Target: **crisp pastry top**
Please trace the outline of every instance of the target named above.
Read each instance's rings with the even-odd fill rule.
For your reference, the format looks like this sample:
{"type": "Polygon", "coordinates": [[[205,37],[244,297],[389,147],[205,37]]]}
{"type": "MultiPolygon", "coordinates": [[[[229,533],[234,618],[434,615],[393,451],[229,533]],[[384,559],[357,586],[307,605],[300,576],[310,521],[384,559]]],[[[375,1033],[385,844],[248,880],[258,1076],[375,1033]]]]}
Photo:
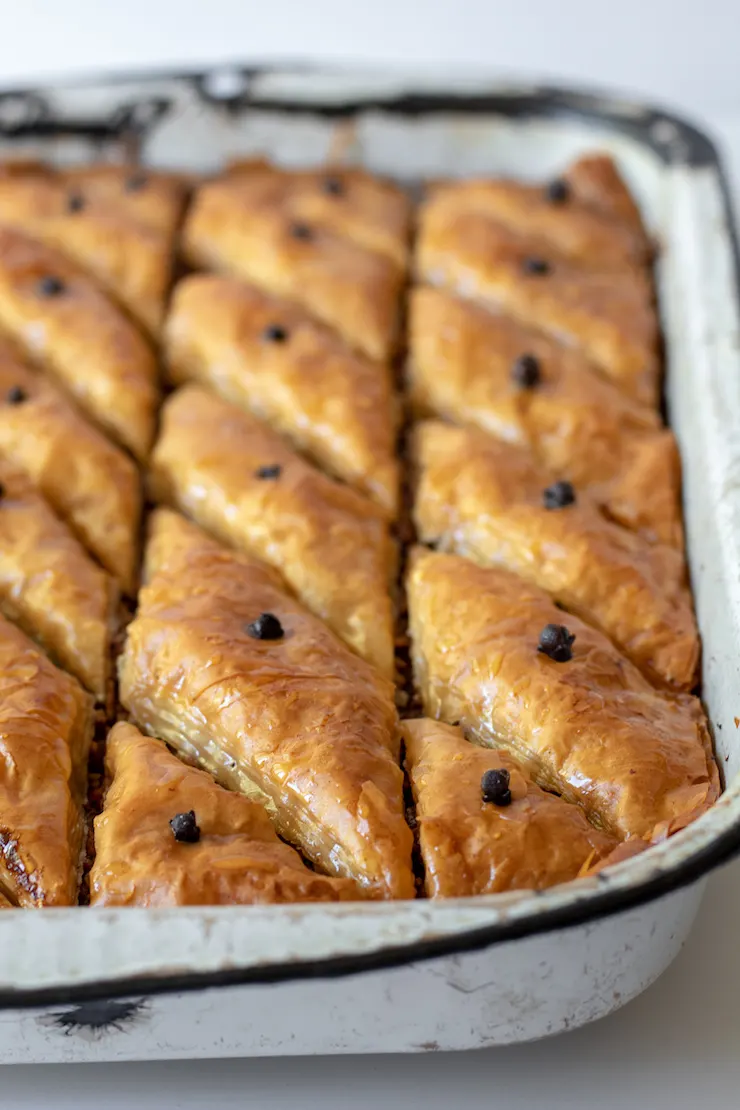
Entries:
{"type": "Polygon", "coordinates": [[[464,190],[459,197],[452,191],[433,194],[422,207],[415,257],[415,272],[420,279],[503,310],[522,324],[532,326],[582,351],[591,362],[631,398],[647,404],[657,403],[659,383],[658,330],[651,283],[640,268],[611,267],[599,257],[587,265],[563,254],[540,234],[516,232],[466,202],[464,190]]]}
{"type": "Polygon", "coordinates": [[[537,464],[529,450],[494,439],[479,431],[430,421],[416,426],[413,438],[413,459],[419,475],[413,513],[419,539],[466,556],[484,566],[503,566],[546,590],[557,603],[604,631],[654,682],[690,692],[698,680],[699,643],[682,554],[671,547],[649,543],[606,519],[587,490],[567,482],[553,480],[553,475],[537,464]]]}
{"type": "Polygon", "coordinates": [[[94,421],[141,460],[147,455],[153,436],[158,396],[156,359],[152,350],[142,334],[83,271],[58,252],[14,229],[0,226],[0,327],[34,361],[57,377],[94,421]]]}
{"type": "Polygon", "coordinates": [[[461,556],[417,550],[412,558],[407,583],[414,674],[428,715],[453,723],[458,722],[483,745],[509,748],[530,770],[536,782],[583,806],[592,821],[618,837],[659,838],[677,830],[704,811],[717,797],[720,782],[701,705],[693,696],[662,694],[597,630],[558,608],[545,593],[506,570],[480,567],[461,556]]]}
{"type": "Polygon", "coordinates": [[[253,203],[273,204],[294,219],[307,221],[332,230],[363,247],[386,256],[403,269],[407,266],[411,218],[411,209],[407,195],[397,186],[359,168],[337,165],[310,170],[284,170],[263,159],[233,160],[227,168],[225,176],[232,184],[237,184],[241,196],[253,203]]]}
{"type": "Polygon", "coordinates": [[[648,262],[648,245],[642,229],[637,228],[584,201],[565,181],[559,186],[562,199],[552,200],[549,187],[500,178],[496,179],[472,179],[436,186],[430,193],[431,207],[441,220],[444,211],[451,219],[462,212],[484,216],[520,235],[539,238],[565,258],[588,267],[632,271],[648,262]]]}
{"type": "Polygon", "coordinates": [[[324,872],[355,880],[361,890],[377,897],[412,897],[411,833],[404,816],[403,778],[399,763],[399,730],[391,683],[346,648],[325,625],[285,593],[275,572],[249,558],[226,550],[176,514],[162,509],[153,515],[137,615],[129,627],[120,666],[120,699],[140,728],[163,739],[213,773],[223,784],[259,798],[270,809],[279,832],[324,872]]]}
{"type": "Polygon", "coordinates": [[[220,276],[198,274],[182,280],[175,292],[167,323],[165,350],[170,376],[176,383],[194,379],[210,386],[227,399],[269,423],[330,473],[357,489],[394,517],[398,510],[399,470],[396,452],[398,409],[390,368],[353,351],[343,340],[295,307],[240,281],[220,276]]]}
{"type": "Polygon", "coordinates": [[[300,175],[259,165],[253,170],[228,174],[197,188],[183,230],[183,248],[189,264],[234,274],[271,293],[293,300],[370,358],[385,360],[395,352],[399,336],[400,296],[405,279],[404,267],[386,251],[376,249],[378,241],[388,242],[390,228],[400,254],[406,233],[398,237],[396,211],[403,209],[408,221],[408,203],[400,192],[362,175],[356,179],[348,173],[342,193],[326,190],[323,175],[300,175]],[[390,219],[385,213],[387,196],[392,196],[390,219]]]}
{"type": "Polygon", "coordinates": [[[0,616],[0,734],[3,754],[0,770],[0,890],[16,906],[72,905],[76,903],[81,870],[84,826],[82,808],[86,793],[88,752],[92,731],[92,701],[75,680],[56,668],[17,628],[0,616]]]}
{"type": "MultiPolygon", "coordinates": [[[[158,226],[151,220],[139,218],[133,205],[125,203],[131,194],[119,183],[115,189],[102,189],[94,176],[90,179],[81,174],[54,173],[45,168],[31,165],[25,173],[19,172],[0,178],[0,224],[18,228],[69,256],[93,277],[128,310],[135,319],[151,333],[155,333],[161,323],[173,268],[175,221],[158,226]]],[[[129,175],[129,181],[136,183],[136,175],[129,175]]]]}
{"type": "Polygon", "coordinates": [[[294,849],[280,841],[263,805],[217,785],[208,773],[188,766],[170,752],[162,741],[146,737],[130,724],[118,722],[109,733],[106,746],[106,766],[110,783],[102,813],[95,818],[96,859],[90,875],[91,905],[153,907],[180,905],[265,904],[351,900],[358,897],[356,885],[348,880],[319,875],[309,869],[294,849]]]}
{"type": "Polygon", "coordinates": [[[106,699],[109,672],[110,642],[117,592],[110,577],[88,555],[66,526],[54,513],[26,476],[0,460],[0,609],[49,652],[53,659],[70,671],[102,702],[106,699]]]}
{"type": "Polygon", "coordinates": [[[185,175],[148,169],[99,163],[95,164],[67,167],[56,171],[56,178],[64,183],[73,192],[94,203],[104,203],[139,225],[168,236],[174,233],[181,221],[190,184],[185,175]]]}
{"type": "Polygon", "coordinates": [[[467,742],[460,728],[424,718],[404,722],[405,760],[415,804],[420,848],[424,864],[426,893],[430,897],[461,897],[520,889],[541,889],[579,877],[617,851],[617,840],[591,826],[582,809],[538,787],[508,751],[482,748],[467,742]]]}
{"type": "Polygon", "coordinates": [[[27,474],[59,516],[67,523],[86,547],[121,584],[126,593],[134,593],[138,572],[138,554],[141,507],[141,482],[137,468],[128,455],[97,430],[53,384],[23,363],[13,348],[0,336],[0,455],[27,474]]]}
{"type": "Polygon", "coordinates": [[[171,395],[163,407],[160,436],[151,459],[150,490],[156,500],[178,507],[225,542],[261,558],[279,570],[300,599],[354,649],[392,679],[394,670],[393,615],[390,591],[395,574],[395,551],[384,517],[370,503],[306,463],[275,434],[246,413],[193,384],[171,395]]]}
{"type": "Polygon", "coordinates": [[[348,164],[289,170],[256,158],[236,160],[211,179],[108,163],[67,168],[0,159],[0,741],[0,908],[85,902],[100,906],[175,906],[463,896],[546,887],[607,869],[682,828],[713,804],[721,786],[697,689],[700,647],[684,559],[679,453],[659,408],[662,369],[650,239],[629,190],[609,156],[589,153],[545,184],[483,178],[426,183],[419,204],[407,190],[348,164]]]}
{"type": "Polygon", "coordinates": [[[595,153],[582,156],[568,167],[563,176],[569,191],[576,201],[628,227],[645,245],[644,253],[646,257],[652,253],[652,245],[643,224],[639,210],[613,159],[607,154],[595,153]]]}
{"type": "Polygon", "coordinates": [[[672,433],[660,425],[658,412],[634,402],[597,374],[582,354],[506,316],[467,302],[443,290],[419,286],[410,296],[408,380],[411,404],[419,415],[436,414],[457,422],[477,425],[502,440],[527,446],[555,475],[585,485],[617,522],[660,541],[682,548],[679,456],[672,433]]]}

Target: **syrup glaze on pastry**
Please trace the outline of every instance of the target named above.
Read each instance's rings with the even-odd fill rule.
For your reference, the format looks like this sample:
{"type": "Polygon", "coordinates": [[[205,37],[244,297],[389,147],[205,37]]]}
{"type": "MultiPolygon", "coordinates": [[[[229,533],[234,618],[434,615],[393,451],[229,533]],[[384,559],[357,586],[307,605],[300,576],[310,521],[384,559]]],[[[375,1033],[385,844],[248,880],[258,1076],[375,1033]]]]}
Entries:
{"type": "Polygon", "coordinates": [[[197,386],[188,386],[170,396],[164,407],[160,437],[153,454],[150,487],[155,500],[178,507],[222,540],[273,565],[305,604],[356,651],[377,666],[389,678],[393,678],[393,614],[390,591],[395,569],[395,551],[383,515],[358,494],[326,477],[291,451],[277,435],[243,412],[197,386]],[[263,469],[278,466],[280,472],[266,480],[263,469]]]}
{"type": "Polygon", "coordinates": [[[25,476],[0,460],[0,609],[43,647],[59,665],[70,671],[102,702],[107,698],[110,640],[117,592],[110,578],[90,557],[25,476]]]}
{"type": "Polygon", "coordinates": [[[279,832],[324,872],[353,880],[361,890],[375,897],[414,897],[414,882],[410,864],[412,837],[404,816],[403,778],[399,763],[399,730],[391,683],[351,652],[327,628],[284,591],[275,572],[245,556],[226,550],[174,513],[162,509],[153,515],[145,569],[145,582],[120,662],[120,697],[136,723],[211,771],[221,783],[257,798],[269,808],[279,832]],[[269,613],[279,621],[281,636],[262,640],[249,631],[256,619],[269,613]]]}
{"type": "Polygon", "coordinates": [[[462,557],[417,549],[411,562],[407,583],[414,674],[428,716],[459,724],[482,745],[508,748],[528,769],[537,783],[581,805],[592,822],[615,836],[658,839],[686,825],[716,800],[720,782],[701,705],[693,696],[660,694],[601,633],[557,608],[547,595],[506,570],[482,568],[462,557]],[[570,652],[547,654],[542,633],[562,625],[570,638],[570,652]]]}
{"type": "Polygon", "coordinates": [[[364,494],[393,516],[398,512],[399,470],[396,454],[397,408],[390,368],[354,352],[343,341],[295,307],[234,279],[200,274],[188,277],[177,286],[167,323],[166,352],[170,376],[176,383],[195,379],[271,425],[326,470],[364,494]]]}
{"type": "Polygon", "coordinates": [[[144,336],[78,267],[58,252],[16,230],[0,227],[0,327],[31,359],[56,377],[96,423],[140,459],[146,458],[153,436],[158,395],[156,358],[144,336]]]}
{"type": "Polygon", "coordinates": [[[111,191],[109,196],[86,183],[83,175],[73,176],[71,183],[68,175],[30,166],[27,172],[0,177],[0,224],[19,229],[66,255],[96,280],[150,333],[155,334],[162,322],[166,297],[172,277],[174,250],[174,223],[170,229],[155,227],[138,219],[122,201],[131,194],[111,191]]]}
{"type": "Polygon", "coordinates": [[[259,201],[282,206],[292,219],[329,228],[367,249],[386,256],[403,269],[407,266],[411,212],[408,198],[397,186],[359,168],[344,166],[328,166],[313,170],[285,171],[264,160],[233,160],[227,168],[226,175],[229,181],[238,183],[241,195],[252,203],[259,201]]]}
{"type": "Polygon", "coordinates": [[[326,191],[323,175],[296,175],[259,164],[253,172],[245,168],[197,188],[183,231],[183,246],[187,260],[192,266],[211,268],[240,277],[274,294],[293,300],[344,338],[352,346],[373,359],[386,360],[394,353],[398,341],[399,303],[405,272],[394,255],[403,253],[408,217],[408,203],[400,192],[362,175],[353,178],[351,171],[345,173],[346,192],[341,197],[326,191]],[[389,254],[388,242],[395,244],[389,254]]]}
{"type": "Polygon", "coordinates": [[[98,163],[64,168],[57,171],[55,176],[67,186],[69,193],[82,196],[86,202],[102,203],[139,225],[168,236],[173,235],[181,220],[189,186],[187,177],[182,174],[164,172],[146,168],[98,163]]]}
{"type": "Polygon", "coordinates": [[[579,202],[607,217],[626,226],[637,237],[642,239],[645,245],[644,252],[645,257],[651,254],[651,245],[642,221],[639,210],[627,186],[623,180],[613,160],[609,155],[598,152],[581,157],[569,166],[563,175],[572,196],[579,202]]]}
{"type": "Polygon", "coordinates": [[[0,616],[0,734],[4,748],[0,770],[0,890],[14,905],[26,907],[74,905],[77,899],[81,871],[84,827],[82,806],[86,795],[88,754],[92,733],[92,700],[75,679],[56,668],[22,632],[0,616]]]}
{"type": "Polygon", "coordinates": [[[550,484],[552,476],[537,464],[529,451],[491,438],[476,429],[454,427],[433,421],[417,425],[413,439],[415,461],[419,476],[413,512],[420,540],[469,557],[481,565],[505,567],[548,592],[562,606],[603,630],[654,682],[689,692],[697,683],[699,643],[682,555],[672,547],[649,543],[606,519],[586,490],[566,482],[550,484]]]}
{"type": "Polygon", "coordinates": [[[444,192],[439,200],[434,194],[422,208],[416,254],[416,273],[420,279],[498,308],[524,325],[535,327],[579,350],[630,397],[639,402],[656,405],[659,385],[658,330],[651,284],[641,269],[609,268],[607,264],[585,265],[557,252],[542,236],[517,234],[461,201],[453,204],[444,192]]]}
{"type": "MultiPolygon", "coordinates": [[[[545,182],[474,179],[428,185],[411,262],[411,199],[403,189],[345,164],[289,171],[255,158],[236,161],[209,181],[119,164],[58,168],[31,161],[0,162],[0,732],[0,907],[74,904],[79,894],[91,729],[129,712],[108,734],[106,803],[96,822],[90,901],[99,906],[234,905],[417,897],[451,897],[535,889],[594,875],[686,826],[715,802],[720,781],[702,708],[693,696],[700,651],[684,565],[678,451],[658,409],[661,370],[651,242],[629,191],[608,156],[588,155],[545,182]],[[144,579],[138,598],[143,476],[149,501],[169,506],[149,512],[144,579]],[[407,349],[405,396],[398,395],[399,355],[407,349]],[[428,717],[400,724],[396,704],[412,717],[421,702],[428,717]],[[159,368],[175,390],[162,405],[159,368]],[[439,549],[407,549],[415,525],[418,539],[439,549]],[[416,685],[394,687],[396,664],[416,685]],[[119,653],[119,690],[107,670],[119,653]],[[408,342],[399,333],[408,307],[408,342]]],[[[100,801],[95,772],[88,803],[100,801]]]]}
{"type": "Polygon", "coordinates": [[[621,270],[630,273],[648,262],[649,248],[643,231],[582,200],[580,195],[567,178],[562,178],[560,188],[500,179],[470,179],[435,187],[430,194],[435,217],[443,211],[450,217],[462,212],[479,214],[517,234],[535,237],[565,258],[588,267],[621,270]]]}
{"type": "Polygon", "coordinates": [[[106,746],[106,767],[110,783],[102,813],[95,818],[96,859],[91,872],[91,906],[152,906],[258,904],[344,901],[358,898],[358,889],[352,881],[319,875],[307,868],[297,852],[279,839],[263,805],[217,785],[208,773],[188,766],[170,752],[162,741],[146,737],[130,724],[118,722],[110,732],[106,746]],[[199,835],[194,843],[182,842],[173,834],[173,815],[193,811],[199,835]]]}
{"type": "Polygon", "coordinates": [[[50,382],[24,364],[10,345],[0,335],[0,453],[17,468],[23,470],[56,512],[70,527],[86,547],[119,582],[128,594],[135,592],[138,570],[139,533],[141,510],[141,483],[138,471],[132,460],[84,418],[63,393],[50,382]]]}
{"type": "Polygon", "coordinates": [[[555,476],[566,478],[583,488],[585,484],[613,519],[651,539],[683,548],[680,508],[680,462],[673,434],[661,426],[657,412],[631,401],[609,382],[599,377],[582,355],[501,314],[493,313],[441,290],[423,287],[413,290],[410,300],[409,385],[411,404],[418,415],[440,415],[455,422],[473,424],[507,442],[526,445],[555,476]]]}
{"type": "Polygon", "coordinates": [[[405,759],[415,803],[420,848],[425,870],[425,886],[428,897],[463,897],[521,889],[541,889],[579,877],[617,850],[617,840],[589,824],[582,810],[539,788],[506,750],[486,750],[467,741],[459,728],[426,718],[404,721],[405,759]],[[508,778],[509,801],[504,806],[486,798],[481,788],[484,776],[503,771],[508,778]]]}

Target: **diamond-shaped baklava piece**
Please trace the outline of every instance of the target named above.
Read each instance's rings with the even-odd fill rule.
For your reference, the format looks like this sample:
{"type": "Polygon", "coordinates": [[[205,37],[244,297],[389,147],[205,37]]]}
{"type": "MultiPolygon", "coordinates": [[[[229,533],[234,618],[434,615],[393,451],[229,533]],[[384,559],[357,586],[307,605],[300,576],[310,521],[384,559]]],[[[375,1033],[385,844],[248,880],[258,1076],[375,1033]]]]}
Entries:
{"type": "Polygon", "coordinates": [[[20,630],[0,616],[0,732],[3,754],[0,764],[0,891],[16,906],[75,905],[81,875],[84,834],[83,805],[86,793],[88,753],[93,729],[92,700],[75,679],[56,668],[20,630]]]}
{"type": "Polygon", "coordinates": [[[156,356],[139,330],[81,269],[57,251],[13,229],[0,228],[0,327],[35,362],[55,376],[96,423],[141,459],[146,458],[154,431],[158,393],[156,356]]]}
{"type": "Polygon", "coordinates": [[[397,404],[390,367],[356,353],[328,329],[315,323],[302,311],[239,281],[214,275],[193,275],[177,285],[166,329],[166,352],[170,376],[176,383],[194,379],[215,389],[220,395],[269,423],[325,469],[371,498],[393,517],[398,510],[399,478],[396,454],[397,404]]]}
{"type": "Polygon", "coordinates": [[[117,594],[111,578],[88,556],[79,542],[51,509],[26,476],[0,461],[0,609],[43,647],[59,665],[73,673],[101,702],[106,700],[110,659],[109,652],[117,594]]]}
{"type": "Polygon", "coordinates": [[[130,312],[132,316],[150,332],[155,333],[161,325],[166,297],[172,277],[175,224],[160,228],[139,219],[122,200],[130,195],[119,186],[106,196],[97,183],[86,182],[84,174],[68,175],[30,167],[27,172],[0,177],[0,224],[15,227],[65,254],[79,265],[130,312]]]}
{"type": "Polygon", "coordinates": [[[418,278],[500,310],[525,325],[534,327],[581,351],[603,374],[614,381],[626,395],[646,404],[657,405],[660,376],[657,321],[651,284],[644,269],[602,266],[598,257],[588,264],[565,256],[540,236],[515,232],[465,203],[464,193],[458,204],[453,194],[442,192],[438,198],[434,193],[422,208],[415,262],[418,278]]]}
{"type": "Polygon", "coordinates": [[[407,586],[415,679],[428,715],[460,725],[482,745],[507,748],[527,767],[537,783],[581,804],[591,820],[615,836],[653,839],[674,832],[702,813],[718,797],[719,781],[704,714],[697,698],[659,693],[602,633],[559,609],[547,595],[506,570],[482,568],[460,556],[417,550],[412,557],[407,586]]]}
{"type": "Polygon", "coordinates": [[[11,347],[0,338],[0,453],[15,466],[24,471],[61,518],[65,520],[87,548],[116,578],[129,594],[135,591],[141,508],[140,477],[133,461],[85,419],[59,389],[22,363],[11,347]]]}
{"type": "Polygon", "coordinates": [[[305,220],[329,228],[364,247],[393,259],[402,270],[407,265],[411,220],[411,207],[407,195],[396,185],[371,174],[359,167],[337,165],[316,169],[286,170],[261,159],[231,161],[224,176],[233,183],[238,183],[242,194],[253,202],[272,200],[294,219],[305,220]]]}
{"type": "Polygon", "coordinates": [[[301,600],[362,656],[375,664],[389,679],[394,674],[393,611],[390,590],[396,563],[394,546],[382,513],[358,494],[327,477],[295,454],[279,437],[248,414],[193,384],[171,395],[163,409],[160,437],[153,452],[150,488],[155,499],[179,508],[223,541],[258,557],[278,569],[301,600]]]}
{"type": "Polygon", "coordinates": [[[324,872],[354,880],[362,890],[376,897],[414,897],[410,832],[404,816],[403,778],[399,763],[399,731],[392,684],[342,644],[331,631],[283,590],[277,573],[245,556],[222,548],[196,527],[173,513],[162,509],[153,516],[138,611],[129,628],[120,666],[120,697],[136,723],[200,764],[224,784],[256,798],[268,808],[279,832],[324,872]]]}
{"type": "Polygon", "coordinates": [[[428,897],[463,897],[521,889],[542,889],[581,876],[597,865],[605,866],[624,857],[624,850],[613,837],[592,827],[580,807],[568,803],[535,785],[520,764],[505,750],[490,750],[469,744],[460,728],[424,718],[404,722],[405,759],[415,804],[420,849],[425,871],[425,887],[428,897]]]}
{"type": "Polygon", "coordinates": [[[198,268],[211,268],[236,275],[272,293],[289,298],[339,333],[348,343],[370,357],[384,361],[394,353],[398,338],[400,299],[406,272],[394,255],[404,253],[409,205],[398,189],[346,170],[344,196],[325,190],[325,174],[299,175],[258,164],[252,173],[248,168],[202,185],[195,193],[183,230],[183,246],[188,263],[198,268]],[[391,253],[386,246],[390,240],[396,245],[391,253]]]}
{"type": "Polygon", "coordinates": [[[163,742],[143,735],[129,723],[117,723],[109,734],[106,747],[106,770],[110,782],[102,813],[95,818],[95,860],[90,876],[91,906],[144,906],[262,904],[344,901],[358,898],[357,886],[348,880],[319,875],[306,866],[297,852],[279,839],[263,805],[217,785],[208,773],[186,765],[168,750],[163,742]]]}
{"type": "Polygon", "coordinates": [[[430,192],[435,212],[474,213],[484,216],[516,233],[535,236],[564,257],[588,267],[631,271],[649,262],[649,246],[642,228],[614,217],[597,204],[589,203],[578,189],[571,185],[567,175],[544,184],[534,184],[503,178],[472,178],[434,186],[430,192]]]}
{"type": "Polygon", "coordinates": [[[673,435],[660,425],[657,413],[626,398],[615,386],[598,376],[580,354],[503,315],[494,313],[438,289],[420,288],[412,293],[410,315],[409,389],[413,407],[421,415],[436,414],[456,422],[473,424],[508,442],[529,446],[539,460],[557,475],[588,488],[615,520],[662,542],[682,547],[680,508],[680,462],[673,435]]]}
{"type": "Polygon", "coordinates": [[[142,226],[169,236],[173,235],[180,223],[190,183],[185,175],[154,170],[149,167],[98,163],[60,168],[55,173],[56,178],[65,184],[72,195],[82,196],[85,201],[99,202],[142,226]]]}
{"type": "Polygon", "coordinates": [[[432,421],[417,425],[413,439],[413,454],[418,476],[414,515],[418,535],[424,542],[467,556],[483,566],[503,566],[546,591],[561,605],[602,630],[653,680],[678,690],[691,691],[698,678],[699,643],[682,553],[665,545],[651,544],[606,519],[586,489],[565,481],[553,482],[551,473],[539,466],[528,450],[495,439],[476,429],[455,427],[432,421]]]}

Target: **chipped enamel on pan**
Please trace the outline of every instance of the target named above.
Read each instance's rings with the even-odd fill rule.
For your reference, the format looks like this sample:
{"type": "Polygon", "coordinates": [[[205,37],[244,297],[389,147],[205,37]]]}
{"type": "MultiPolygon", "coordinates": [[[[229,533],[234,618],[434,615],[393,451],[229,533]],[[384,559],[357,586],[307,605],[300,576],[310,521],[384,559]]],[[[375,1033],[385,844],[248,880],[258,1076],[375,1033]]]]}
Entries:
{"type": "Polygon", "coordinates": [[[347,159],[413,183],[423,176],[486,173],[545,179],[585,150],[600,148],[615,153],[661,246],[658,281],[668,365],[666,402],[683,458],[687,544],[703,650],[703,691],[727,791],[710,812],[671,840],[605,874],[537,894],[522,893],[438,902],[159,910],[60,910],[0,913],[0,1061],[13,1062],[111,1060],[472,1048],[532,1039],[585,1023],[614,1010],[644,989],[671,963],[689,933],[709,871],[740,851],[740,494],[740,335],[737,287],[737,251],[723,172],[710,141],[691,126],[655,109],[585,94],[466,80],[440,87],[422,78],[236,68],[215,73],[129,78],[90,85],[0,94],[0,154],[73,161],[126,153],[158,166],[210,171],[229,157],[262,152],[288,164],[316,163],[340,144],[347,159]]]}

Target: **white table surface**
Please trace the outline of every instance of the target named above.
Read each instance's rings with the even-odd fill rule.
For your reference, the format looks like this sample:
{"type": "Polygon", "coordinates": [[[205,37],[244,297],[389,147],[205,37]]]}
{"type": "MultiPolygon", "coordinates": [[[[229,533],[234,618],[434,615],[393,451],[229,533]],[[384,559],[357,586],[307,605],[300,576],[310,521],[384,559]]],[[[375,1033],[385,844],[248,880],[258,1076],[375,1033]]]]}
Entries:
{"type": "MultiPolygon", "coordinates": [[[[590,1027],[533,1045],[468,1053],[401,1057],[350,1057],[115,1065],[8,1067],[0,1075],[0,1106],[5,1110],[132,1109],[268,1107],[272,1110],[397,1107],[547,1110],[587,1107],[602,1110],[679,1110],[696,1107],[726,1110],[740,1106],[740,862],[713,876],[693,934],[677,961],[649,991],[616,1014],[590,1027]]],[[[183,0],[178,4],[185,26],[179,38],[158,39],[148,14],[169,4],[134,0],[116,10],[126,21],[114,29],[110,5],[85,0],[0,2],[0,84],[34,73],[77,72],[86,66],[254,56],[261,48],[283,56],[297,56],[302,44],[295,25],[283,19],[287,4],[251,5],[209,0],[208,12],[241,9],[243,34],[200,37],[192,22],[195,4],[183,0]],[[266,20],[249,28],[246,9],[262,8],[266,20]],[[100,30],[103,8],[111,22],[108,35],[100,30]]],[[[740,212],[740,81],[734,60],[737,35],[730,35],[732,4],[706,0],[682,6],[668,5],[684,36],[663,56],[654,50],[650,66],[634,71],[634,28],[609,28],[611,68],[588,51],[575,49],[571,34],[565,34],[565,78],[596,76],[700,106],[724,143],[733,172],[740,212]],[[715,19],[713,36],[707,30],[709,13],[715,19]],[[621,66],[613,62],[620,49],[625,53],[621,66]],[[716,34],[720,14],[724,31],[716,34]],[[724,68],[711,64],[721,56],[724,68]]],[[[543,15],[572,19],[578,6],[593,14],[592,3],[542,1],[512,7],[504,56],[510,65],[526,71],[527,50],[535,56],[529,71],[557,70],[560,55],[548,57],[526,26],[522,12],[537,7],[543,15]]],[[[354,40],[337,32],[333,54],[350,53],[383,56],[382,34],[377,17],[387,5],[379,1],[364,8],[368,27],[354,40]]],[[[441,9],[475,7],[465,0],[447,6],[430,0],[423,10],[432,18],[426,58],[448,58],[441,9]]],[[[642,45],[665,30],[655,11],[668,15],[665,2],[649,5],[626,0],[622,7],[651,20],[641,23],[642,45]]],[[[478,35],[452,44],[455,60],[484,61],[478,35]]],[[[316,2],[310,10],[333,8],[336,17],[339,5],[316,2]]],[[[494,45],[495,63],[506,64],[494,45]]],[[[481,5],[493,19],[495,5],[481,5]]]]}

